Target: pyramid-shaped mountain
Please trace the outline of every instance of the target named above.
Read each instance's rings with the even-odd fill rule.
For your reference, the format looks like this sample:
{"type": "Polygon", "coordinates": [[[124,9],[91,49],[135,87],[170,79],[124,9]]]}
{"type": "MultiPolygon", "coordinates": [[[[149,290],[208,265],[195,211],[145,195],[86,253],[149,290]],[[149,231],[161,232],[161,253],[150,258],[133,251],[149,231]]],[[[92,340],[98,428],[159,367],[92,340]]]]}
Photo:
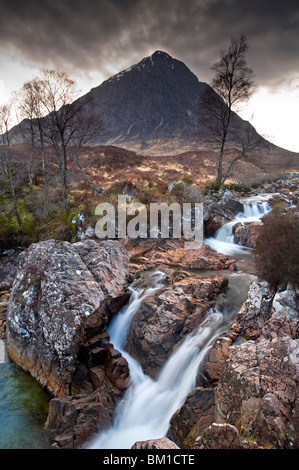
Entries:
{"type": "MultiPolygon", "coordinates": [[[[145,58],[135,65],[115,75],[92,90],[81,99],[89,99],[86,110],[88,114],[96,113],[102,122],[102,127],[93,142],[94,146],[100,144],[121,146],[141,153],[156,154],[166,153],[177,151],[195,150],[199,146],[198,123],[200,116],[205,112],[200,104],[202,98],[210,88],[208,84],[201,82],[197,78],[184,63],[161,51],[156,51],[153,55],[145,58]]],[[[236,125],[241,126],[246,123],[237,116],[236,125]]]]}
{"type": "MultiPolygon", "coordinates": [[[[114,145],[148,155],[167,155],[202,148],[211,141],[211,132],[205,124],[207,120],[207,109],[212,103],[204,99],[208,95],[217,100],[222,100],[207,83],[200,82],[197,78],[184,63],[161,51],[157,51],[136,64],[108,79],[85,95],[79,98],[75,103],[82,105],[83,115],[94,118],[94,122],[101,122],[89,145],[114,145]]],[[[246,132],[249,125],[255,134],[255,129],[234,113],[232,129],[238,132],[246,132]]],[[[17,125],[11,132],[15,143],[20,143],[23,138],[17,125]]],[[[26,119],[21,125],[24,131],[29,125],[26,119]]]]}
{"type": "Polygon", "coordinates": [[[143,150],[154,145],[164,144],[173,140],[187,142],[194,138],[193,134],[197,124],[198,108],[198,97],[204,94],[208,85],[200,82],[194,74],[182,62],[170,57],[166,52],[156,51],[152,56],[145,58],[140,62],[107,80],[98,87],[91,90],[87,96],[91,100],[90,105],[99,115],[103,123],[103,128],[96,140],[98,144],[111,144],[143,150]]]}

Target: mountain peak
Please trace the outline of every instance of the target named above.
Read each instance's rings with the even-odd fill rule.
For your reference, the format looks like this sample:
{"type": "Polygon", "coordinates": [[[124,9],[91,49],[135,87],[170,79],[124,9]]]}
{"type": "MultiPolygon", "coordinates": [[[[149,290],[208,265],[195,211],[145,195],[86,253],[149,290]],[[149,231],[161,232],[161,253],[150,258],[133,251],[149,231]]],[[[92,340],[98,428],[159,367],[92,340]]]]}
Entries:
{"type": "Polygon", "coordinates": [[[150,56],[154,59],[155,58],[162,59],[160,58],[164,59],[173,60],[173,58],[167,53],[163,51],[157,50],[150,56]]]}
{"type": "Polygon", "coordinates": [[[144,59],[144,61],[150,61],[152,66],[154,66],[158,64],[166,64],[173,67],[174,63],[177,62],[178,62],[167,53],[163,51],[157,50],[151,56],[144,59]]]}
{"type": "Polygon", "coordinates": [[[150,146],[152,141],[166,142],[190,140],[197,127],[198,103],[199,97],[205,93],[207,85],[200,82],[184,63],[172,57],[164,51],[156,50],[152,55],[145,57],[139,62],[113,76],[98,87],[91,91],[91,97],[103,123],[103,129],[96,142],[101,144],[138,147],[141,151],[150,146]]]}
{"type": "MultiPolygon", "coordinates": [[[[102,126],[92,140],[92,145],[114,145],[145,153],[151,153],[157,150],[159,154],[165,150],[168,154],[178,148],[182,151],[190,150],[198,147],[198,136],[199,120],[204,118],[206,104],[203,98],[210,87],[205,83],[200,82],[194,73],[181,61],[172,57],[164,51],[157,50],[150,55],[139,62],[111,77],[79,99],[83,101],[85,108],[84,112],[88,116],[93,115],[101,120],[102,126]]],[[[242,128],[242,121],[239,117],[235,127],[242,128]]],[[[203,129],[209,139],[208,130],[203,129]]]]}
{"type": "Polygon", "coordinates": [[[179,64],[180,62],[172,57],[164,51],[157,50],[150,56],[144,57],[140,62],[125,69],[114,75],[107,80],[107,83],[116,82],[114,81],[119,81],[129,73],[144,72],[151,72],[152,69],[161,68],[165,70],[165,67],[173,69],[175,68],[175,64],[179,64]]]}

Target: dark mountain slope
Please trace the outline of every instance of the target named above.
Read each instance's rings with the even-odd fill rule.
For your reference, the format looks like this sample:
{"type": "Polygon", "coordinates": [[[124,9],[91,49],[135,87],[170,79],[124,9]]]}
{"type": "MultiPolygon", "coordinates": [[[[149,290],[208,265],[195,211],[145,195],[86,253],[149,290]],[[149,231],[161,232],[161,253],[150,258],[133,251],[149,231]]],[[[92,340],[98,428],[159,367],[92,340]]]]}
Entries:
{"type": "MultiPolygon", "coordinates": [[[[158,51],[129,68],[113,76],[70,105],[83,104],[83,114],[88,118],[93,117],[96,123],[99,119],[102,124],[94,135],[91,145],[112,145],[132,150],[144,155],[166,155],[177,154],[188,151],[211,149],[211,131],[208,126],[207,109],[213,101],[221,99],[208,84],[199,81],[184,63],[161,51],[158,51]],[[207,104],[206,95],[213,96],[207,104]]],[[[232,135],[245,133],[249,130],[256,138],[260,137],[250,124],[234,114],[233,118],[232,135]]],[[[260,138],[268,152],[279,154],[289,153],[260,138]]],[[[17,126],[10,131],[16,144],[22,142],[22,137],[17,126]]],[[[21,123],[23,130],[30,127],[27,119],[21,123]]]]}
{"type": "MultiPolygon", "coordinates": [[[[96,113],[103,123],[103,127],[92,143],[96,144],[116,145],[150,154],[168,153],[178,151],[195,150],[199,144],[199,140],[207,141],[211,138],[208,128],[198,137],[198,122],[206,113],[205,105],[203,99],[208,90],[213,93],[208,84],[199,81],[184,63],[171,57],[166,52],[156,51],[152,56],[144,58],[141,62],[123,71],[107,80],[79,100],[89,100],[85,110],[89,114],[96,113]]],[[[238,115],[234,115],[234,127],[245,128],[245,123],[238,115]]]]}

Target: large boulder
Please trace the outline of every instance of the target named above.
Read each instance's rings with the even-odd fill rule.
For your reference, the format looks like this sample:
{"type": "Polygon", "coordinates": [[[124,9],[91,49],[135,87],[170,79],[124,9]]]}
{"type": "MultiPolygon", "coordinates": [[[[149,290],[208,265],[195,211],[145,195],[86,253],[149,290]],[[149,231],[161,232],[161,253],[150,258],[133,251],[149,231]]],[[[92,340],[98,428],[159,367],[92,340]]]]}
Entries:
{"type": "Polygon", "coordinates": [[[242,213],[244,209],[244,207],[238,196],[233,192],[229,190],[226,190],[222,196],[221,205],[228,209],[235,214],[242,213]]]}
{"type": "Polygon", "coordinates": [[[166,449],[164,450],[173,449],[179,449],[179,448],[175,443],[168,439],[169,438],[163,437],[165,438],[154,439],[143,441],[138,441],[130,448],[135,449],[152,449],[150,450],[159,449],[166,449]]]}
{"type": "Polygon", "coordinates": [[[70,395],[77,377],[83,376],[88,365],[88,357],[85,353],[85,345],[89,339],[105,330],[109,316],[113,314],[128,297],[126,290],[129,261],[129,255],[121,243],[113,241],[105,241],[98,243],[93,240],[73,244],[51,240],[33,244],[19,256],[19,265],[8,306],[7,317],[7,350],[11,359],[28,372],[54,396],[70,395]]]}
{"type": "Polygon", "coordinates": [[[254,449],[258,448],[257,443],[248,441],[242,437],[236,427],[226,423],[225,424],[213,423],[204,431],[204,434],[197,438],[194,448],[197,449],[221,449],[225,450],[232,449],[234,450],[239,449],[254,449]]]}
{"type": "Polygon", "coordinates": [[[235,322],[232,326],[233,331],[246,339],[255,339],[259,337],[265,322],[271,318],[272,308],[272,304],[275,293],[269,286],[268,282],[256,278],[250,285],[247,298],[235,318],[235,322]]]}
{"type": "Polygon", "coordinates": [[[157,242],[155,246],[146,253],[139,259],[143,262],[145,269],[153,268],[162,265],[174,267],[201,270],[236,270],[236,263],[234,259],[232,259],[221,253],[217,253],[209,246],[203,243],[199,248],[195,248],[189,249],[184,247],[184,240],[173,240],[166,239],[157,242]]]}
{"type": "Polygon", "coordinates": [[[298,448],[299,442],[299,346],[297,341],[287,337],[281,337],[270,340],[263,339],[258,342],[250,340],[240,345],[232,347],[232,352],[226,363],[224,370],[215,391],[215,398],[217,414],[216,422],[221,423],[227,423],[236,427],[244,437],[253,439],[261,446],[267,447],[272,446],[280,448],[298,448]]]}
{"type": "Polygon", "coordinates": [[[233,226],[234,242],[239,245],[245,246],[249,248],[256,248],[256,241],[260,233],[263,223],[261,222],[239,222],[233,226]]]}
{"type": "Polygon", "coordinates": [[[181,408],[172,416],[168,433],[168,437],[180,447],[185,449],[187,448],[194,449],[196,438],[204,432],[206,428],[212,424],[215,420],[215,402],[214,389],[197,387],[191,392],[190,392],[181,408]]]}
{"type": "Polygon", "coordinates": [[[261,333],[261,337],[268,339],[285,336],[288,336],[294,339],[299,339],[299,291],[298,287],[288,284],[285,289],[282,289],[276,293],[273,299],[271,317],[263,326],[261,333]]]}
{"type": "Polygon", "coordinates": [[[259,279],[255,279],[250,286],[247,299],[236,316],[232,329],[234,332],[247,339],[270,339],[278,337],[288,336],[294,339],[299,339],[299,289],[291,284],[280,288],[277,292],[270,288],[268,283],[259,279]]]}
{"type": "Polygon", "coordinates": [[[52,399],[49,404],[49,409],[47,421],[45,425],[45,431],[52,448],[57,448],[70,449],[84,447],[91,437],[107,429],[112,425],[114,416],[115,409],[124,395],[123,391],[110,382],[104,366],[98,366],[91,369],[91,381],[96,389],[90,393],[84,393],[73,396],[65,396],[52,399]]]}
{"type": "Polygon", "coordinates": [[[203,320],[207,311],[215,302],[219,293],[226,288],[228,282],[227,278],[217,276],[210,278],[193,277],[189,274],[184,278],[168,286],[162,288],[145,299],[133,318],[127,340],[126,348],[133,357],[137,358],[145,373],[156,378],[167,359],[186,335],[197,328],[203,320]]]}
{"type": "Polygon", "coordinates": [[[206,202],[204,206],[204,229],[205,237],[213,236],[222,225],[234,219],[235,213],[228,208],[223,206],[217,201],[212,200],[206,202]]]}
{"type": "Polygon", "coordinates": [[[206,197],[204,204],[204,225],[205,237],[213,236],[222,225],[234,219],[237,214],[243,212],[244,208],[243,204],[240,201],[238,195],[231,191],[227,190],[224,192],[220,190],[219,193],[215,193],[206,197]]]}
{"type": "MultiPolygon", "coordinates": [[[[187,417],[192,415],[195,423],[199,418],[205,426],[198,430],[198,437],[192,447],[200,449],[223,448],[247,449],[259,447],[298,448],[299,444],[298,438],[299,434],[298,420],[299,412],[299,329],[298,288],[290,284],[282,286],[276,291],[272,290],[267,283],[255,277],[250,286],[247,298],[225,336],[218,338],[207,353],[196,383],[202,387],[213,387],[215,395],[215,421],[206,428],[203,419],[205,415],[197,405],[201,400],[188,398],[182,408],[173,416],[169,436],[178,443],[178,436],[183,436],[187,427],[193,440],[196,428],[187,417]]],[[[196,391],[203,388],[197,388],[188,396],[196,399],[196,391]]]]}

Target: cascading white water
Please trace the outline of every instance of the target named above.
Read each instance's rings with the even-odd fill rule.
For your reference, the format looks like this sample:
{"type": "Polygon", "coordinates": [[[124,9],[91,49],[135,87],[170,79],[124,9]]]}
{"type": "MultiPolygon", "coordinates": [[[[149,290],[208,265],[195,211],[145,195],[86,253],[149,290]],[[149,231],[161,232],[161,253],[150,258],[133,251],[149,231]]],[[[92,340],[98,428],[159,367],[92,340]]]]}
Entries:
{"type": "Polygon", "coordinates": [[[127,334],[132,318],[139,308],[143,300],[163,286],[163,281],[166,274],[160,271],[155,271],[148,276],[146,284],[146,287],[139,287],[135,281],[129,288],[131,295],[129,304],[120,310],[117,316],[114,317],[111,322],[108,329],[111,341],[117,350],[119,350],[129,363],[131,379],[132,383],[138,383],[144,376],[142,369],[138,362],[131,357],[123,348],[124,344],[126,340],[127,334]]]}
{"type": "Polygon", "coordinates": [[[267,201],[262,201],[264,202],[246,203],[244,205],[244,214],[245,218],[250,219],[259,220],[264,215],[269,212],[271,208],[270,207],[267,201]]]}
{"type": "MultiPolygon", "coordinates": [[[[198,370],[208,350],[216,338],[220,336],[225,330],[224,313],[217,310],[211,310],[195,332],[186,337],[179,347],[175,350],[166,362],[156,381],[144,374],[139,363],[128,354],[123,348],[131,321],[141,304],[146,297],[162,287],[163,283],[164,273],[157,271],[148,277],[147,287],[139,288],[135,283],[130,287],[131,295],[129,304],[121,310],[111,323],[108,329],[111,341],[127,360],[130,368],[131,386],[117,408],[114,422],[110,429],[102,433],[91,442],[89,448],[94,449],[123,449],[130,448],[137,441],[164,437],[167,432],[170,420],[175,411],[183,404],[188,394],[194,387],[198,370]]],[[[214,249],[230,255],[246,248],[234,244],[232,228],[238,221],[250,221],[259,220],[265,213],[269,212],[270,207],[266,201],[252,202],[248,203],[244,201],[244,213],[239,214],[236,219],[224,225],[217,233],[215,238],[204,241],[214,249]]],[[[237,292],[233,290],[228,296],[231,302],[235,302],[241,289],[238,285],[237,292]]],[[[248,291],[250,275],[241,274],[242,282],[248,291]]]]}
{"type": "Polygon", "coordinates": [[[187,337],[170,357],[163,367],[156,381],[144,374],[139,364],[126,352],[122,349],[131,319],[145,297],[161,287],[160,283],[163,278],[163,273],[157,272],[152,277],[156,282],[155,287],[136,290],[133,285],[131,289],[132,295],[129,303],[114,320],[109,330],[111,342],[120,350],[129,363],[131,379],[131,385],[126,395],[118,407],[114,424],[108,431],[103,433],[90,444],[90,449],[121,449],[130,448],[137,441],[163,437],[167,432],[172,415],[183,403],[187,395],[194,387],[198,369],[208,349],[219,333],[219,326],[222,322],[223,314],[217,311],[211,311],[195,332],[187,337]]]}
{"type": "Polygon", "coordinates": [[[233,256],[248,250],[248,248],[235,244],[233,230],[234,225],[239,222],[253,222],[260,221],[264,215],[266,215],[271,209],[267,201],[267,200],[271,195],[264,196],[260,195],[255,202],[253,198],[248,198],[243,200],[244,206],[244,212],[239,213],[234,220],[225,224],[216,232],[215,236],[206,239],[203,241],[216,251],[233,256]]]}
{"type": "Polygon", "coordinates": [[[0,339],[0,364],[3,363],[7,362],[7,356],[6,349],[4,341],[0,339]]]}

